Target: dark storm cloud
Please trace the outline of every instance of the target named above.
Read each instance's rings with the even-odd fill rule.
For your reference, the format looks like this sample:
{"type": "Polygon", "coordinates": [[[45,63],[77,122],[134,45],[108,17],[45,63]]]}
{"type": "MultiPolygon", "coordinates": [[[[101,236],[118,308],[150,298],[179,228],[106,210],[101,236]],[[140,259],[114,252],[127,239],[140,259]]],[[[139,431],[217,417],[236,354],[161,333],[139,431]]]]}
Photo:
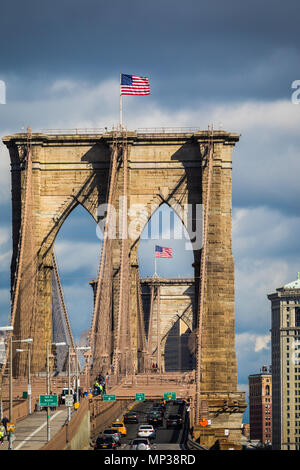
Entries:
{"type": "Polygon", "coordinates": [[[0,32],[1,54],[0,76],[12,82],[15,75],[22,76],[25,81],[25,89],[29,89],[27,80],[31,79],[46,81],[51,77],[66,76],[83,77],[89,80],[102,80],[122,72],[150,75],[156,90],[156,96],[170,105],[183,101],[192,101],[198,97],[214,99],[223,99],[252,97],[272,99],[276,96],[286,97],[288,84],[297,77],[299,59],[298,30],[299,3],[291,0],[283,6],[281,1],[216,1],[208,2],[192,0],[181,2],[173,0],[153,1],[147,4],[139,1],[114,1],[108,2],[92,0],[83,1],[71,0],[44,2],[30,0],[25,2],[16,1],[6,2],[1,6],[1,27],[0,32]],[[194,88],[194,94],[189,93],[194,88]]]}
{"type": "MultiPolygon", "coordinates": [[[[261,130],[258,125],[255,131],[245,131],[245,135],[242,135],[234,156],[233,175],[233,207],[252,207],[266,206],[279,212],[283,215],[299,215],[299,210],[300,189],[299,184],[300,161],[299,154],[300,139],[299,135],[291,136],[288,131],[275,128],[271,131],[262,126],[261,130]]],[[[298,105],[297,109],[300,119],[300,110],[298,105]]]]}

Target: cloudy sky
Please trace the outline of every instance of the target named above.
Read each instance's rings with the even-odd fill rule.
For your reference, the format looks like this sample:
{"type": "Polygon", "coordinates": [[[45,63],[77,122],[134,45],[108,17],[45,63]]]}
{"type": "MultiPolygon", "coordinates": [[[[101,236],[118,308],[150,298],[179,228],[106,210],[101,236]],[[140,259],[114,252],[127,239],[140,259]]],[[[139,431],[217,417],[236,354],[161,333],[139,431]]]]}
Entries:
{"type": "MultiPolygon", "coordinates": [[[[257,372],[262,364],[270,364],[270,306],[266,296],[276,288],[295,279],[300,267],[299,242],[300,106],[292,102],[292,81],[300,79],[299,4],[298,0],[250,0],[213,0],[209,2],[201,0],[155,0],[151,2],[110,0],[55,0],[51,2],[4,0],[1,4],[0,33],[0,79],[6,83],[6,104],[0,104],[0,136],[18,132],[30,125],[35,131],[47,128],[100,127],[117,124],[119,117],[119,73],[149,76],[152,95],[145,97],[124,97],[124,122],[129,128],[166,126],[199,127],[206,129],[212,122],[215,127],[240,133],[241,138],[234,151],[233,162],[233,243],[236,271],[236,338],[240,388],[246,388],[248,374],[257,372]]],[[[73,329],[77,336],[89,323],[91,304],[88,281],[96,275],[99,245],[93,220],[80,209],[70,217],[60,233],[55,245],[73,329]],[[74,255],[74,248],[84,253],[80,260],[74,255]]],[[[6,322],[9,309],[9,268],[11,252],[11,220],[9,159],[7,149],[0,145],[0,322],[6,322]]],[[[146,241],[140,255],[142,275],[152,274],[153,263],[146,241]]],[[[190,259],[185,267],[160,266],[161,274],[169,277],[191,274],[190,259]]]]}

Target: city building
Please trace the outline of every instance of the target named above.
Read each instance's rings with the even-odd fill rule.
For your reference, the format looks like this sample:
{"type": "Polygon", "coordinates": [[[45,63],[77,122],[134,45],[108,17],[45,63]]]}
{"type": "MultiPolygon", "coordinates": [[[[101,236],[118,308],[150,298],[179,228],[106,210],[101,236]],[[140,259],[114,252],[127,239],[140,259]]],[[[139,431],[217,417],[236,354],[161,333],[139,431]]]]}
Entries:
{"type": "Polygon", "coordinates": [[[272,393],[273,409],[273,433],[272,448],[275,450],[300,450],[300,354],[298,358],[298,350],[300,342],[300,279],[299,272],[296,280],[277,289],[275,293],[268,295],[268,299],[271,301],[272,319],[271,333],[272,345],[272,377],[273,389],[272,393]]]}
{"type": "Polygon", "coordinates": [[[250,424],[246,423],[243,423],[242,428],[242,435],[248,440],[250,440],[250,424]]]}
{"type": "Polygon", "coordinates": [[[253,441],[257,440],[264,444],[272,444],[272,374],[270,368],[264,365],[261,369],[260,373],[249,375],[249,408],[250,430],[250,440],[253,441]]]}

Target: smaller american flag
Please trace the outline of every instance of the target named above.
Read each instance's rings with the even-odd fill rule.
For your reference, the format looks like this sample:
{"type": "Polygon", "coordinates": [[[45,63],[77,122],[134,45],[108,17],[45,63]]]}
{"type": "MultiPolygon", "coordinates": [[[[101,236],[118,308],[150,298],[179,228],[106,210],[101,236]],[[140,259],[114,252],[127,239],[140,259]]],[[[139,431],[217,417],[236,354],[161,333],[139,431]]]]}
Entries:
{"type": "Polygon", "coordinates": [[[149,81],[148,77],[141,77],[132,75],[122,74],[121,73],[120,94],[123,95],[149,95],[150,93],[150,88],[149,81]]]}
{"type": "Polygon", "coordinates": [[[172,248],[168,248],[155,245],[155,254],[156,258],[171,258],[173,257],[172,252],[172,248]]]}

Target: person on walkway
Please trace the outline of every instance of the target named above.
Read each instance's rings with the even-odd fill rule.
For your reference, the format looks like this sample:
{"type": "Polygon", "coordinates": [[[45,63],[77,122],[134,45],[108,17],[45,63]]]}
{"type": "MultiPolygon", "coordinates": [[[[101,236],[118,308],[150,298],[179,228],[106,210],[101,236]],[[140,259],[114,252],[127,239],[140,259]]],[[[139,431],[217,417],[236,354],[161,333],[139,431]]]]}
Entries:
{"type": "Polygon", "coordinates": [[[98,381],[95,381],[93,385],[94,387],[94,395],[98,395],[100,391],[99,389],[99,385],[98,381]]]}
{"type": "Polygon", "coordinates": [[[0,427],[0,444],[3,445],[4,438],[6,434],[6,430],[3,424],[1,424],[0,427]]]}
{"type": "Polygon", "coordinates": [[[7,417],[5,417],[7,416],[3,417],[2,421],[2,425],[3,425],[5,429],[5,433],[7,433],[7,424],[9,421],[7,417]]]}
{"type": "Polygon", "coordinates": [[[98,378],[98,382],[101,384],[103,384],[104,380],[104,378],[101,373],[98,378]]]}

